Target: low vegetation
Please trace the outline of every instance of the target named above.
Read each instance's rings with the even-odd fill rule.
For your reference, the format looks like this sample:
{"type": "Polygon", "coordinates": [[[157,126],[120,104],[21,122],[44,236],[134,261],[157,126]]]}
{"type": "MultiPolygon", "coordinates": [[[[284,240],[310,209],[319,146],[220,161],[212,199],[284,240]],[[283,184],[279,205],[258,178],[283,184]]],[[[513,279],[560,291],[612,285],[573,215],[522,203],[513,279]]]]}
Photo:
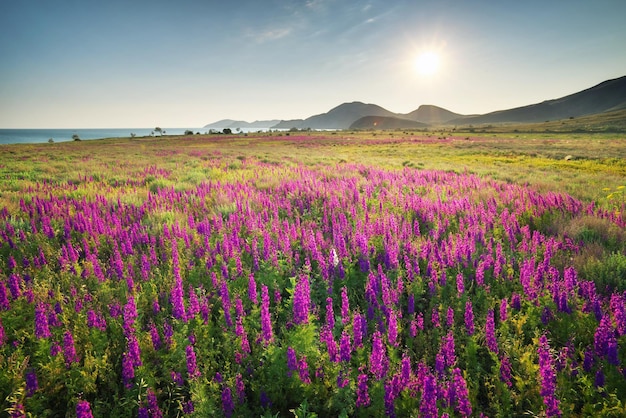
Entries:
{"type": "Polygon", "coordinates": [[[623,416],[626,412],[626,163],[623,158],[624,139],[614,134],[478,134],[466,132],[345,132],[233,135],[195,135],[0,146],[0,409],[13,416],[74,416],[396,416],[623,416]]]}

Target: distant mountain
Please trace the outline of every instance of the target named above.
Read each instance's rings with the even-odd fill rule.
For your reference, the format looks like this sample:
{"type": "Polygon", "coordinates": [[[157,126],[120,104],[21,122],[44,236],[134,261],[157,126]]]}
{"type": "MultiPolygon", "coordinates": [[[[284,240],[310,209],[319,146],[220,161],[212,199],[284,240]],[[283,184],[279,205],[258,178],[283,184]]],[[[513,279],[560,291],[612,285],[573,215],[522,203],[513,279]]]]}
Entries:
{"type": "Polygon", "coordinates": [[[224,119],[219,121],[206,125],[202,128],[209,129],[214,129],[221,130],[226,128],[235,129],[239,128],[258,129],[268,129],[280,122],[280,120],[266,120],[250,122],[228,119],[224,119]]]}
{"type": "Polygon", "coordinates": [[[432,105],[422,105],[418,108],[402,117],[410,120],[428,124],[442,124],[450,120],[468,117],[467,116],[452,112],[440,107],[432,105]]]}
{"type": "Polygon", "coordinates": [[[422,129],[428,126],[428,124],[406,119],[394,117],[374,116],[366,116],[357,120],[350,125],[349,129],[367,129],[384,130],[407,129],[422,129]]]}
{"type": "Polygon", "coordinates": [[[301,129],[304,121],[304,119],[294,119],[290,120],[282,120],[277,124],[271,127],[271,129],[293,129],[291,128],[301,129]]]}
{"type": "Polygon", "coordinates": [[[312,116],[305,119],[258,121],[251,123],[226,119],[207,125],[203,128],[216,129],[230,128],[287,129],[295,128],[301,129],[408,129],[412,127],[421,128],[421,124],[436,125],[504,124],[543,123],[547,121],[564,120],[626,109],[626,76],[606,81],[588,89],[561,98],[530,105],[478,115],[461,115],[433,105],[423,105],[408,114],[396,114],[377,105],[358,102],[344,103],[324,113],[312,116]]]}
{"type": "Polygon", "coordinates": [[[539,103],[506,110],[496,111],[482,115],[449,120],[446,124],[467,124],[530,123],[549,121],[602,113],[609,111],[622,109],[626,107],[626,76],[606,81],[588,89],[557,99],[549,100],[539,103]]]}
{"type": "Polygon", "coordinates": [[[373,116],[396,117],[397,115],[375,104],[368,104],[360,102],[354,102],[350,103],[344,103],[336,107],[325,113],[312,116],[300,122],[292,121],[274,126],[273,128],[293,128],[304,129],[308,128],[315,129],[348,129],[353,122],[365,116],[373,116]]]}

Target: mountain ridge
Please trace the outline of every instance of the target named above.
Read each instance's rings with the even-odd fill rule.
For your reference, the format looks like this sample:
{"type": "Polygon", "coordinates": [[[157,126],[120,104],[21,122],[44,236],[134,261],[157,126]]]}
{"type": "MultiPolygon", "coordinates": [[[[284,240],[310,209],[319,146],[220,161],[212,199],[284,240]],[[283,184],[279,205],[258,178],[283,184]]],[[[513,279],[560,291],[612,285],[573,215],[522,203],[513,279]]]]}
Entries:
{"type": "Polygon", "coordinates": [[[257,121],[251,123],[226,119],[203,126],[208,128],[311,129],[398,129],[423,126],[446,126],[491,124],[534,123],[572,118],[626,109],[626,76],[604,81],[589,88],[556,99],[544,100],[543,102],[481,114],[464,115],[433,105],[421,105],[416,109],[408,113],[395,113],[375,104],[356,101],[343,103],[324,113],[317,114],[304,119],[257,121]]]}

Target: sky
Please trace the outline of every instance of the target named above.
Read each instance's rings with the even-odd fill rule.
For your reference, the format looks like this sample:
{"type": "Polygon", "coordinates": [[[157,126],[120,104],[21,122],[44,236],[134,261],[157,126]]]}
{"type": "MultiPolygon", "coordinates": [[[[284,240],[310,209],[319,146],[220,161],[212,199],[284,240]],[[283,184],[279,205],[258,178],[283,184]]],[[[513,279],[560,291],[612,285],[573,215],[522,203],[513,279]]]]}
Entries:
{"type": "Polygon", "coordinates": [[[626,74],[626,0],[495,0],[365,0],[245,0],[241,1],[185,0],[1,0],[0,5],[0,128],[133,128],[147,127],[196,128],[221,119],[255,120],[304,118],[325,112],[342,103],[356,101],[377,104],[393,112],[408,113],[427,103],[463,114],[479,114],[535,103],[564,96],[626,74]],[[425,51],[437,59],[425,69],[415,65],[425,51]]]}

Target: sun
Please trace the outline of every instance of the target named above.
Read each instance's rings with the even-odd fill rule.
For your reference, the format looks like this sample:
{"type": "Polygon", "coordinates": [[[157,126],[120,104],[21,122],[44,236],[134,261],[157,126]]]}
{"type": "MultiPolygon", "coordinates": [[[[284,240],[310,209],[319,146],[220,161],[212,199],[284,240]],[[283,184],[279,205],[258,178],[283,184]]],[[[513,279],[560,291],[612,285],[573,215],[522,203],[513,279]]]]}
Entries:
{"type": "Polygon", "coordinates": [[[439,69],[440,63],[440,57],[436,52],[432,51],[425,51],[418,56],[415,61],[415,68],[418,73],[425,76],[431,76],[436,74],[439,69]]]}

